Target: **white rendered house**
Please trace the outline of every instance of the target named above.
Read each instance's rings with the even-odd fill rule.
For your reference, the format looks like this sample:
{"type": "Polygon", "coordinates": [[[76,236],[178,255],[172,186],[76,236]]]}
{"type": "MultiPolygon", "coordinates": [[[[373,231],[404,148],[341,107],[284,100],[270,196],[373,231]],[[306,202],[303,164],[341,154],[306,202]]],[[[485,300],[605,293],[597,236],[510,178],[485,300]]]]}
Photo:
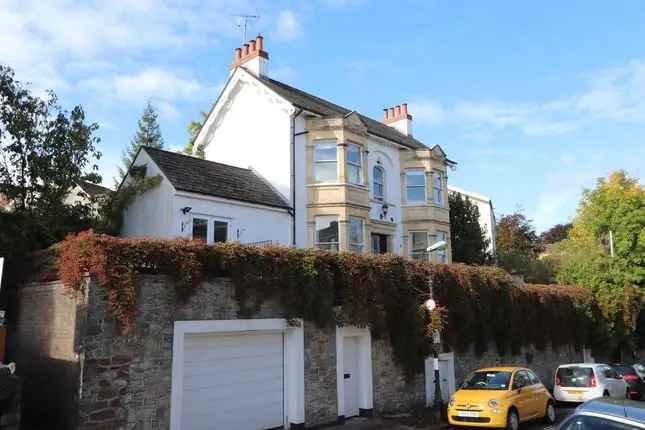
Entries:
{"type": "Polygon", "coordinates": [[[489,246],[488,251],[494,254],[496,251],[496,221],[493,203],[489,197],[473,192],[467,191],[457,187],[452,186],[448,186],[449,193],[459,193],[463,198],[467,198],[476,205],[479,211],[479,223],[486,232],[486,236],[489,240],[489,246]]]}

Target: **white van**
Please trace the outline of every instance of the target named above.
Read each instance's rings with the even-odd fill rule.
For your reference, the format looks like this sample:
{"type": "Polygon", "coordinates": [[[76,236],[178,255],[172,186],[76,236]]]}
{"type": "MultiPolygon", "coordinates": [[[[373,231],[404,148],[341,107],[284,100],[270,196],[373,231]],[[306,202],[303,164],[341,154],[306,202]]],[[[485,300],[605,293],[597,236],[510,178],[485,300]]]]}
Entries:
{"type": "Polygon", "coordinates": [[[556,401],[569,402],[584,402],[588,400],[600,397],[626,398],[628,392],[628,388],[625,382],[612,367],[605,364],[587,363],[581,363],[577,364],[568,364],[559,366],[555,375],[555,381],[553,394],[556,401]]]}

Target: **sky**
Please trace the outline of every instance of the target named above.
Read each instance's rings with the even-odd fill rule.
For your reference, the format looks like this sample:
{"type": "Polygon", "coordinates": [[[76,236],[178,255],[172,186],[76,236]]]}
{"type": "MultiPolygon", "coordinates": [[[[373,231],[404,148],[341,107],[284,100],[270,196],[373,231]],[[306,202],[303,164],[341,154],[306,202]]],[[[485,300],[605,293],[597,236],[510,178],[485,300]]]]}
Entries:
{"type": "Polygon", "coordinates": [[[541,2],[434,0],[415,1],[325,0],[291,1],[274,0],[194,1],[146,0],[128,1],[0,0],[0,63],[13,67],[19,80],[29,82],[34,93],[53,89],[66,109],[82,104],[88,120],[99,124],[101,162],[104,185],[113,186],[121,152],[135,133],[137,121],[149,100],[158,111],[166,148],[181,149],[187,141],[186,125],[211,106],[225,82],[235,47],[242,43],[238,14],[260,15],[249,25],[248,39],[261,32],[270,56],[269,73],[275,78],[380,120],[383,108],[408,101],[416,137],[429,146],[439,144],[459,166],[448,176],[450,184],[491,197],[498,217],[521,209],[540,231],[573,218],[583,189],[593,187],[598,178],[620,168],[641,179],[645,172],[645,1],[545,1],[541,2]]]}

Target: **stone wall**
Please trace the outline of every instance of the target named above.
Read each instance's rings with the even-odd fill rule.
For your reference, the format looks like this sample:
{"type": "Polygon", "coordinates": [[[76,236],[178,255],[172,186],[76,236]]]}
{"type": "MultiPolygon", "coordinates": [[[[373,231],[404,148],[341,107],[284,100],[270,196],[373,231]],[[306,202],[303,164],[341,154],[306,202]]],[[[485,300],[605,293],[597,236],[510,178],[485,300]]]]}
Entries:
{"type": "Polygon", "coordinates": [[[7,361],[15,361],[17,365],[17,375],[22,379],[22,412],[25,423],[47,423],[47,429],[69,429],[75,426],[77,414],[77,402],[80,373],[80,366],[78,352],[78,331],[82,321],[85,296],[72,294],[59,283],[33,284],[11,291],[8,298],[9,304],[7,343],[7,361]]]}
{"type": "Polygon", "coordinates": [[[455,366],[455,381],[458,387],[469,373],[479,368],[496,366],[513,365],[531,368],[549,389],[553,388],[556,368],[561,364],[583,362],[583,351],[576,351],[573,347],[567,346],[555,350],[548,346],[542,352],[533,347],[524,347],[519,355],[508,354],[499,356],[494,345],[490,345],[487,352],[477,355],[472,349],[463,353],[455,352],[454,356],[455,366]]]}

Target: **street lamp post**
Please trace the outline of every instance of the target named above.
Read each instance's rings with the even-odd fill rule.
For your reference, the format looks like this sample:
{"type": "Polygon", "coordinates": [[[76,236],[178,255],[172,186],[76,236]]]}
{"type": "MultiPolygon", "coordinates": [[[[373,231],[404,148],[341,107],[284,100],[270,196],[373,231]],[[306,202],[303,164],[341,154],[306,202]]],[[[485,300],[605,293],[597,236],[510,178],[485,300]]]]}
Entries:
{"type": "MultiPolygon", "coordinates": [[[[442,413],[443,406],[440,383],[439,360],[440,338],[440,334],[436,329],[433,333],[433,358],[434,380],[434,397],[432,407],[432,409],[436,412],[442,413]]],[[[434,300],[430,299],[425,302],[426,307],[431,313],[436,307],[436,303],[434,300]]]]}

